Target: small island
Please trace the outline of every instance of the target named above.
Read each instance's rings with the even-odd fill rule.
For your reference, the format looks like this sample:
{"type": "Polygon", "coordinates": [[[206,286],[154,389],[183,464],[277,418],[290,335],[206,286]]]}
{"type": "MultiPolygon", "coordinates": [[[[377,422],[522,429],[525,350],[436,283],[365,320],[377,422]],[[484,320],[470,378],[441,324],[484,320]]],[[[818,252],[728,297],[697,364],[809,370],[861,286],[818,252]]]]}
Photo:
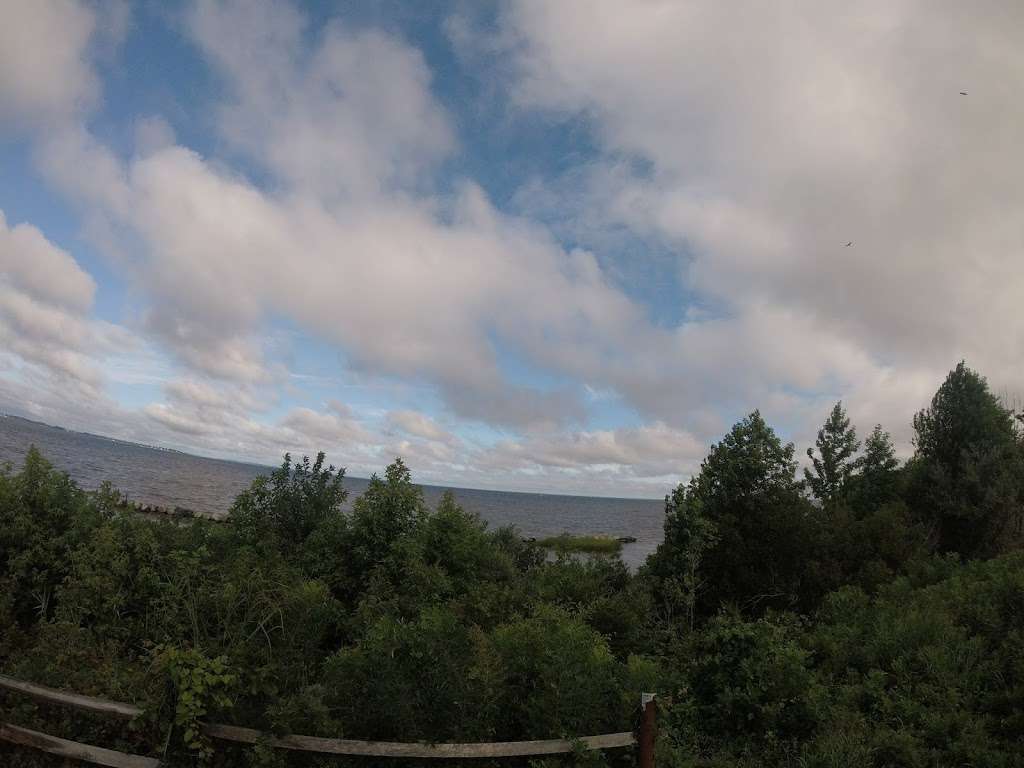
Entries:
{"type": "Polygon", "coordinates": [[[547,537],[536,541],[538,546],[561,553],[570,552],[593,554],[616,554],[620,552],[625,541],[621,538],[615,538],[604,535],[572,535],[566,531],[556,536],[547,537]]]}

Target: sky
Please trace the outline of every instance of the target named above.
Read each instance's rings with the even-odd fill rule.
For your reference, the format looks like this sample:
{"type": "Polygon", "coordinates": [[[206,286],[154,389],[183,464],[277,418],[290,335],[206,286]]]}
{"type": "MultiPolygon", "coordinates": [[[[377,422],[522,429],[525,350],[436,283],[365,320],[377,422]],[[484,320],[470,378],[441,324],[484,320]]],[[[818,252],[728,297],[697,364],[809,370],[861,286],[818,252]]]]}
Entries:
{"type": "Polygon", "coordinates": [[[1014,0],[742,3],[594,0],[425,3],[372,2],[0,0],[0,410],[57,425],[212,456],[266,462],[322,450],[352,475],[367,476],[402,455],[419,481],[466,487],[657,498],[697,470],[710,444],[756,407],[801,454],[836,400],[841,399],[862,435],[881,422],[905,456],[912,450],[911,418],[960,358],[987,376],[994,391],[1024,394],[1024,5],[1014,0]]]}

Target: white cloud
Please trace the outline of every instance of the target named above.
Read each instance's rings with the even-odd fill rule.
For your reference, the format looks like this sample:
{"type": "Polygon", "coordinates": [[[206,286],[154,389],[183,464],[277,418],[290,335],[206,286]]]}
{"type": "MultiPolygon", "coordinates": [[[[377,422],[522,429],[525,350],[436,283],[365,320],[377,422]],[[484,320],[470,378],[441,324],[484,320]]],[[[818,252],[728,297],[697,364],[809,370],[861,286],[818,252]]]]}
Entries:
{"type": "MultiPolygon", "coordinates": [[[[353,184],[344,200],[289,164],[275,167],[287,189],[267,191],[184,148],[166,146],[122,164],[85,133],[68,131],[42,146],[43,164],[55,181],[111,219],[130,241],[128,269],[153,299],[146,327],[186,364],[202,374],[241,381],[264,380],[271,375],[258,340],[268,315],[278,314],[344,350],[353,367],[380,375],[432,381],[458,415],[503,424],[556,424],[582,420],[584,413],[578,394],[569,388],[541,391],[509,383],[500,370],[496,341],[531,360],[590,376],[624,342],[648,334],[642,311],[607,283],[593,256],[582,251],[566,252],[542,230],[498,213],[480,188],[467,181],[454,199],[383,192],[404,175],[394,169],[432,156],[444,141],[416,147],[395,136],[416,122],[416,135],[431,134],[434,120],[418,112],[444,117],[431,96],[421,57],[399,40],[351,35],[335,25],[326,33],[309,66],[322,56],[336,63],[331,83],[295,109],[342,110],[361,126],[351,151],[371,164],[354,169],[327,153],[321,159],[339,184],[353,184]],[[387,74],[388,88],[403,97],[379,107],[365,102],[360,61],[371,51],[376,71],[387,74]],[[371,192],[364,189],[364,170],[381,182],[371,192]],[[354,87],[338,94],[340,80],[354,87]],[[92,168],[84,180],[79,168],[92,168]]],[[[233,40],[252,35],[240,52],[229,47],[214,54],[232,75],[240,108],[265,110],[268,117],[291,112],[296,95],[284,86],[303,79],[307,66],[277,6],[269,6],[233,31],[233,40]],[[263,41],[269,54],[246,68],[245,51],[263,41]]],[[[200,4],[193,25],[203,36],[239,10],[232,5],[200,4]]],[[[348,133],[309,138],[311,151],[347,145],[348,133]]],[[[272,132],[252,139],[268,152],[280,143],[272,132]]]]}
{"type": "Polygon", "coordinates": [[[666,478],[678,477],[684,471],[692,471],[698,466],[705,449],[704,443],[688,432],[672,428],[660,422],[645,426],[529,437],[526,441],[508,441],[500,443],[486,453],[481,463],[486,466],[527,468],[547,471],[589,474],[609,474],[617,479],[655,478],[664,484],[666,478]]]}
{"type": "Polygon", "coordinates": [[[324,446],[348,446],[354,443],[372,443],[373,439],[368,431],[355,419],[336,413],[323,413],[300,407],[291,410],[282,421],[283,426],[293,430],[308,440],[312,440],[324,446]]]}
{"type": "Polygon", "coordinates": [[[860,395],[888,415],[887,397],[899,399],[904,422],[915,392],[879,392],[876,381],[932,378],[964,356],[995,379],[1020,388],[1024,315],[1014,309],[1024,296],[1024,225],[1018,213],[1024,201],[1024,155],[1017,140],[1024,129],[1024,104],[1013,95],[1024,78],[1024,52],[1017,43],[1024,12],[1017,3],[992,2],[970,5],[908,1],[850,5],[818,2],[743,7],[711,2],[664,3],[516,2],[508,7],[490,49],[505,52],[497,71],[513,74],[512,93],[524,109],[543,109],[557,119],[584,117],[593,127],[606,153],[586,174],[573,177],[590,217],[626,225],[643,237],[659,238],[687,253],[680,266],[684,288],[718,307],[719,322],[680,327],[677,340],[691,378],[719,377],[723,356],[740,365],[734,373],[759,382],[752,392],[763,400],[792,387],[832,388],[855,403],[860,395]],[[650,170],[638,174],[634,159],[650,170]]]}
{"type": "Polygon", "coordinates": [[[32,2],[5,2],[0,8],[0,120],[21,127],[64,120],[80,109],[92,104],[98,96],[99,86],[95,74],[86,63],[87,49],[96,29],[97,18],[89,7],[74,0],[32,0],[32,2]]]}
{"type": "Polygon", "coordinates": [[[94,281],[67,252],[49,242],[37,228],[25,223],[8,227],[4,212],[0,209],[0,279],[40,300],[82,311],[91,307],[96,288],[94,281]]]}
{"type": "Polygon", "coordinates": [[[368,430],[352,410],[333,402],[324,411],[304,407],[292,407],[274,421],[256,418],[269,407],[267,390],[255,390],[234,384],[220,384],[188,378],[171,380],[164,388],[165,401],[144,406],[139,415],[144,417],[149,435],[160,435],[171,444],[181,444],[208,454],[275,463],[285,451],[301,456],[322,450],[345,462],[356,462],[361,468],[376,467],[381,437],[368,430]]]}
{"type": "Polygon", "coordinates": [[[336,21],[315,32],[312,52],[305,49],[306,19],[293,7],[284,3],[202,0],[193,5],[188,24],[195,41],[228,80],[235,98],[220,111],[223,135],[291,185],[327,198],[361,196],[399,188],[403,190],[425,177],[421,175],[454,147],[454,138],[447,116],[430,95],[430,73],[419,51],[390,36],[374,31],[352,32],[336,21]]]}
{"type": "Polygon", "coordinates": [[[269,315],[280,314],[345,351],[353,366],[374,374],[431,381],[460,416],[505,424],[555,424],[582,420],[584,412],[578,395],[569,388],[541,391],[509,383],[500,370],[495,340],[531,360],[550,365],[556,345],[575,350],[560,368],[588,375],[619,343],[646,333],[642,312],[606,282],[592,255],[565,252],[543,231],[499,214],[480,189],[468,181],[454,200],[399,192],[453,146],[447,118],[430,93],[428,73],[419,53],[401,41],[376,33],[351,33],[335,23],[322,32],[311,55],[301,48],[302,20],[283,4],[197,3],[190,24],[200,44],[226,74],[235,99],[223,116],[225,133],[240,146],[266,157],[286,188],[269,192],[183,148],[166,146],[166,131],[138,157],[123,162],[79,125],[49,134],[37,147],[42,168],[54,182],[90,207],[90,216],[117,242],[125,273],[151,298],[145,328],[200,374],[241,381],[265,381],[273,375],[259,339],[269,315]],[[316,162],[309,165],[286,149],[293,136],[316,162]],[[231,116],[239,114],[256,133],[242,134],[231,116]],[[311,170],[324,171],[332,182],[327,186],[311,170]]]}
{"type": "Polygon", "coordinates": [[[386,418],[391,426],[408,434],[428,440],[451,444],[458,443],[457,438],[450,432],[442,427],[435,421],[427,415],[417,411],[407,410],[391,411],[386,418]]]}
{"type": "Polygon", "coordinates": [[[126,329],[92,318],[90,312],[96,287],[94,281],[68,253],[47,240],[37,228],[23,222],[9,228],[4,212],[0,210],[0,352],[6,355],[8,376],[15,375],[22,380],[35,380],[46,386],[60,385],[87,398],[99,398],[103,377],[97,363],[100,358],[133,345],[135,341],[126,329]]]}

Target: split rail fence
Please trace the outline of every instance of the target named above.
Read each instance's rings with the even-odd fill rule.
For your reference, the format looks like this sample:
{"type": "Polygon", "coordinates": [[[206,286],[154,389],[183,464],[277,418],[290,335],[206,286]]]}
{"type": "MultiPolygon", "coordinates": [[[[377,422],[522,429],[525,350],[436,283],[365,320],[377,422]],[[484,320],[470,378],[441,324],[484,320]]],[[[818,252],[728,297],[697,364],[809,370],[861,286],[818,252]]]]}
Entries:
{"type": "MultiPolygon", "coordinates": [[[[627,732],[587,736],[572,740],[564,739],[533,741],[434,744],[424,743],[361,741],[298,735],[276,736],[256,730],[237,726],[211,723],[202,725],[205,734],[215,740],[245,744],[263,743],[276,748],[325,754],[401,758],[444,758],[448,759],[520,757],[569,753],[580,747],[586,750],[598,750],[638,746],[640,768],[653,768],[655,709],[652,694],[644,694],[641,701],[642,717],[638,734],[627,732]]],[[[68,740],[0,721],[0,740],[61,756],[111,768],[159,768],[161,762],[157,758],[135,755],[68,740]]],[[[130,720],[144,714],[142,709],[130,704],[72,693],[0,675],[0,688],[50,704],[60,705],[109,717],[130,720]]]]}

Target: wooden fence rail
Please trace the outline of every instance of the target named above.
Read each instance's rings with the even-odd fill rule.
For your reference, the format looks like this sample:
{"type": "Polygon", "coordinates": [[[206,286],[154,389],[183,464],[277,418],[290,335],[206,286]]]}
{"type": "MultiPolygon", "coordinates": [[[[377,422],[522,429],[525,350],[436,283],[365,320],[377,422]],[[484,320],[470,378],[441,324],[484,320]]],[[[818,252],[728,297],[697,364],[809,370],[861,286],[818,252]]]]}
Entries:
{"type": "Polygon", "coordinates": [[[112,768],[159,768],[161,761],[152,758],[130,754],[59,738],[46,734],[6,723],[0,722],[0,740],[19,745],[33,748],[62,757],[74,759],[112,768]]]}
{"type": "MultiPolygon", "coordinates": [[[[575,740],[561,739],[533,741],[469,743],[440,743],[359,741],[299,735],[278,736],[252,729],[224,724],[202,724],[205,735],[218,740],[246,744],[264,743],[276,748],[328,754],[404,758],[485,758],[514,757],[568,753],[579,747],[589,750],[629,747],[638,743],[633,733],[627,732],[581,737],[575,740]]],[[[124,754],[72,742],[5,724],[0,724],[0,739],[51,751],[41,744],[46,742],[48,746],[78,752],[53,752],[103,765],[131,768],[149,768],[160,765],[154,759],[124,754]],[[122,762],[103,762],[93,758],[100,753],[109,753],[104,759],[122,759],[122,762]],[[141,762],[123,762],[124,758],[141,762]]],[[[129,719],[142,715],[143,710],[130,704],[70,693],[0,675],[0,688],[23,694],[38,700],[113,717],[129,719]]],[[[645,746],[652,739],[642,738],[641,745],[645,746]]]]}
{"type": "Polygon", "coordinates": [[[70,693],[0,675],[0,687],[12,691],[26,695],[37,700],[124,719],[130,719],[140,716],[144,710],[133,705],[99,698],[70,693]]]}
{"type": "MultiPolygon", "coordinates": [[[[204,732],[211,737],[228,741],[253,744],[261,740],[271,746],[279,748],[340,755],[409,758],[478,758],[511,757],[567,753],[573,751],[576,742],[562,739],[535,741],[430,744],[424,743],[361,741],[294,735],[278,737],[255,730],[234,726],[212,724],[204,726],[204,732]]],[[[625,732],[583,737],[577,740],[584,749],[591,750],[633,746],[636,742],[632,732],[625,732]]]]}

